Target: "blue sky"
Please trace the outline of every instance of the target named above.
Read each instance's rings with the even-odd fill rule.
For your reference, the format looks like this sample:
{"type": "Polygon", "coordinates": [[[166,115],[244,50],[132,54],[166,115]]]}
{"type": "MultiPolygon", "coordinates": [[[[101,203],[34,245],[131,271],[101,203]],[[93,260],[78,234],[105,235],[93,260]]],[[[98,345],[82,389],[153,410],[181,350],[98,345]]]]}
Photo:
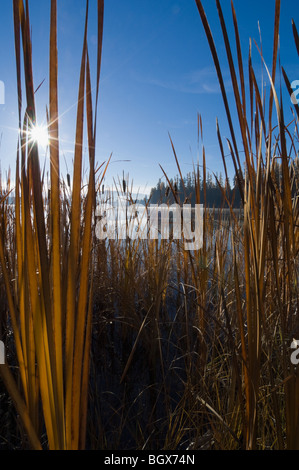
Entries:
{"type": "MultiPolygon", "coordinates": [[[[229,137],[220,91],[210,52],[198,11],[194,0],[105,0],[104,35],[96,157],[99,164],[113,154],[107,177],[108,183],[125,172],[141,192],[156,184],[159,178],[163,176],[159,167],[160,163],[170,177],[176,176],[177,171],[168,135],[170,132],[184,174],[192,170],[192,163],[201,157],[201,146],[197,141],[197,113],[202,115],[208,169],[215,172],[223,170],[216,134],[216,117],[218,117],[223,138],[229,137]]],[[[59,97],[62,174],[71,171],[74,142],[76,108],[85,12],[85,0],[58,0],[59,97]]],[[[0,79],[5,85],[5,105],[0,105],[0,131],[1,135],[0,158],[3,175],[9,167],[15,172],[15,165],[17,130],[17,106],[12,0],[1,0],[0,56],[1,60],[0,79]]],[[[31,19],[33,47],[33,63],[35,87],[45,80],[36,96],[38,120],[43,122],[48,96],[48,57],[50,0],[29,0],[31,19]]],[[[246,70],[250,37],[259,42],[258,20],[261,28],[264,54],[267,64],[271,67],[275,0],[252,1],[236,0],[235,2],[246,70]]],[[[293,17],[299,29],[299,16],[297,2],[293,0],[282,0],[281,21],[281,62],[288,74],[291,81],[299,79],[299,64],[292,34],[291,21],[293,17]]],[[[229,97],[233,99],[229,78],[229,74],[215,2],[211,0],[203,1],[221,60],[229,97]]],[[[96,0],[90,0],[89,51],[95,80],[96,36],[96,0]]],[[[230,35],[233,39],[230,0],[221,0],[230,35]]],[[[258,53],[254,47],[254,55],[259,68],[258,53]]],[[[41,150],[41,161],[45,157],[41,150]]]]}

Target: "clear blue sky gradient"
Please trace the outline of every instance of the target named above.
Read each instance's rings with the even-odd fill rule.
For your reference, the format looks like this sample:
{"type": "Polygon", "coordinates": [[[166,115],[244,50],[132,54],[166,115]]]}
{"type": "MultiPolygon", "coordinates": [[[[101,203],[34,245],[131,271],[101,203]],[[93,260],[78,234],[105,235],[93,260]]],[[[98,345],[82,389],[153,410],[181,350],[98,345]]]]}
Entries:
{"type": "MultiPolygon", "coordinates": [[[[208,44],[196,5],[195,0],[105,0],[104,35],[97,139],[96,160],[101,163],[114,153],[107,177],[108,184],[115,177],[128,173],[141,192],[156,184],[159,178],[163,176],[159,167],[160,163],[171,178],[177,171],[168,135],[170,132],[184,174],[192,170],[192,162],[201,161],[201,143],[197,143],[197,113],[202,115],[207,164],[211,172],[224,171],[216,135],[216,117],[218,117],[223,138],[230,137],[217,78],[208,44]]],[[[75,133],[76,107],[85,15],[85,0],[58,0],[59,98],[62,175],[71,172],[75,133]]],[[[0,105],[0,131],[1,135],[0,158],[3,177],[10,166],[15,171],[17,132],[17,103],[12,0],[1,0],[0,56],[1,60],[0,79],[5,85],[5,105],[0,105]]],[[[275,0],[235,0],[235,4],[241,38],[245,69],[247,73],[249,38],[255,39],[259,43],[258,21],[261,28],[264,55],[267,63],[271,68],[275,0]]],[[[50,0],[29,0],[32,30],[34,75],[35,87],[45,80],[36,95],[37,113],[40,124],[45,118],[45,111],[48,100],[48,57],[50,0]]],[[[292,33],[291,21],[293,17],[299,30],[299,13],[297,0],[282,0],[280,36],[280,59],[289,76],[290,81],[299,79],[299,63],[292,33]]],[[[215,1],[205,0],[203,4],[206,10],[221,61],[229,98],[233,99],[223,41],[215,1]]],[[[96,46],[96,0],[90,0],[89,50],[95,86],[96,46]]],[[[233,40],[233,34],[230,0],[221,0],[230,36],[233,40]]],[[[253,52],[257,66],[257,76],[261,78],[261,67],[257,49],[253,45],[253,52]]],[[[269,92],[269,85],[264,69],[264,76],[269,92]]],[[[232,175],[232,167],[228,158],[229,167],[232,175]]],[[[84,153],[87,161],[87,149],[84,153]]]]}

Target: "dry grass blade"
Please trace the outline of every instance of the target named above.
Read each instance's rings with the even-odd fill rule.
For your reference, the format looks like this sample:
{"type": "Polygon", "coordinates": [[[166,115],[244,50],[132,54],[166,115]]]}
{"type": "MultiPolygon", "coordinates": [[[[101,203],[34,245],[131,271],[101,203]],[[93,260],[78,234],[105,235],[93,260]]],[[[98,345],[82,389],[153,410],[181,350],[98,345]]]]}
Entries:
{"type": "Polygon", "coordinates": [[[140,336],[144,328],[149,315],[151,310],[151,308],[150,308],[147,313],[144,319],[143,320],[138,332],[137,336],[135,341],[128,359],[121,377],[120,382],[121,383],[123,382],[126,376],[134,356],[137,346],[140,336]]]}
{"type": "Polygon", "coordinates": [[[184,182],[184,178],[183,178],[179,163],[176,152],[173,142],[170,135],[169,136],[169,137],[171,144],[174,156],[176,161],[177,167],[179,172],[183,187],[184,193],[184,197],[186,197],[186,190],[184,182]]]}
{"type": "Polygon", "coordinates": [[[297,52],[299,56],[299,37],[295,22],[294,21],[292,18],[292,26],[294,38],[297,51],[297,52]]]}
{"type": "Polygon", "coordinates": [[[94,208],[94,193],[95,189],[94,174],[94,152],[93,139],[91,134],[92,124],[92,113],[90,96],[91,90],[89,80],[89,69],[88,52],[87,55],[87,85],[86,89],[87,97],[87,116],[89,135],[92,140],[89,147],[92,149],[90,157],[90,174],[84,220],[84,230],[82,244],[82,257],[80,267],[80,286],[78,302],[78,313],[75,334],[74,353],[73,386],[73,397],[72,401],[73,413],[72,448],[77,449],[79,445],[80,437],[80,402],[82,398],[82,363],[84,355],[84,346],[86,334],[86,316],[88,312],[87,308],[89,293],[89,277],[91,256],[90,241],[92,238],[92,219],[94,208]]]}
{"type": "Polygon", "coordinates": [[[159,165],[165,177],[173,195],[175,200],[176,204],[179,204],[178,195],[177,197],[177,192],[171,182],[166,173],[162,167],[163,166],[159,165]]]}
{"type": "Polygon", "coordinates": [[[84,450],[86,445],[87,417],[88,407],[89,376],[90,374],[90,352],[92,332],[93,305],[93,296],[94,292],[93,287],[93,277],[91,277],[91,283],[89,297],[87,318],[86,329],[86,333],[83,358],[82,375],[81,397],[80,410],[80,422],[79,443],[78,447],[80,450],[84,450]]]}
{"type": "MultiPolygon", "coordinates": [[[[281,0],[276,0],[275,5],[275,16],[274,33],[273,48],[272,69],[272,82],[275,83],[276,74],[277,60],[278,51],[279,43],[279,36],[280,16],[281,0]]],[[[271,121],[272,116],[273,98],[273,88],[271,87],[270,101],[269,106],[269,124],[271,121]]]]}
{"type": "MultiPolygon", "coordinates": [[[[294,230],[292,212],[292,199],[290,177],[288,162],[288,154],[287,149],[283,108],[282,101],[280,105],[275,88],[275,87],[266,64],[265,64],[272,90],[273,95],[275,102],[280,134],[281,144],[282,164],[282,168],[284,188],[283,202],[284,206],[285,219],[286,241],[289,255],[288,258],[289,261],[291,256],[290,253],[291,247],[289,246],[290,240],[293,248],[295,243],[294,236],[294,230]],[[288,235],[290,232],[290,238],[288,235]]],[[[290,264],[289,266],[289,272],[291,272],[290,264]]]]}
{"type": "MultiPolygon", "coordinates": [[[[88,393],[87,380],[88,354],[90,347],[91,336],[90,332],[91,324],[91,305],[89,299],[91,289],[89,275],[91,267],[91,254],[90,241],[93,237],[92,223],[95,207],[95,146],[96,124],[96,117],[93,125],[93,117],[89,60],[87,43],[84,48],[84,52],[86,56],[86,101],[87,123],[89,146],[89,159],[90,171],[84,218],[84,229],[82,237],[80,268],[79,290],[77,310],[78,311],[74,334],[74,357],[72,383],[72,421],[71,448],[75,449],[84,447],[85,435],[86,431],[84,422],[81,427],[80,403],[86,411],[88,393]]],[[[103,2],[99,2],[99,14],[98,19],[99,37],[102,42],[103,30],[103,2]]],[[[97,86],[96,103],[98,95],[100,74],[100,52],[98,56],[97,86]]],[[[99,49],[103,46],[100,42],[99,49]]],[[[86,32],[87,30],[87,19],[86,21],[86,32]]],[[[86,18],[88,13],[88,4],[86,18]]]]}
{"type": "Polygon", "coordinates": [[[263,128],[263,132],[266,139],[267,132],[266,134],[266,125],[264,117],[264,112],[263,105],[259,89],[257,83],[254,71],[252,65],[251,61],[249,61],[249,68],[250,80],[255,92],[256,102],[257,100],[258,107],[263,128]]]}
{"type": "MultiPolygon", "coordinates": [[[[220,86],[223,99],[228,121],[235,153],[238,164],[238,169],[242,175],[242,172],[237,144],[230,110],[221,69],[215,45],[212,34],[204,9],[200,0],[196,0],[197,7],[205,30],[214,62],[220,86]]],[[[240,190],[243,200],[243,183],[240,186],[240,190]]]]}
{"type": "MultiPolygon", "coordinates": [[[[24,448],[60,450],[128,448],[146,449],[299,449],[299,381],[294,356],[298,359],[299,349],[290,352],[298,338],[299,204],[298,104],[290,108],[290,120],[288,124],[289,96],[276,91],[281,1],[276,0],[271,67],[266,69],[271,89],[266,94],[262,42],[260,37],[261,83],[255,70],[250,41],[247,74],[246,78],[236,11],[231,0],[232,28],[228,28],[221,0],[216,0],[222,40],[233,93],[229,95],[224,72],[201,0],[195,0],[214,61],[229,127],[229,138],[223,140],[217,118],[216,133],[225,174],[208,169],[202,116],[197,115],[197,143],[202,162],[193,163],[193,170],[184,177],[171,136],[170,144],[179,174],[171,179],[160,165],[162,177],[143,207],[147,229],[151,227],[149,204],[158,202],[171,209],[172,200],[182,209],[182,193],[189,208],[195,203],[204,205],[202,246],[187,250],[185,222],[196,230],[197,212],[192,212],[191,220],[181,212],[180,238],[174,235],[175,212],[170,216],[167,234],[162,229],[139,237],[139,206],[132,215],[127,212],[123,227],[118,211],[115,235],[110,238],[108,216],[102,227],[108,238],[100,241],[94,225],[107,217],[107,209],[121,198],[126,201],[126,208],[141,201],[133,195],[133,183],[125,173],[112,179],[116,190],[104,181],[111,158],[95,168],[97,115],[99,101],[105,1],[97,0],[97,19],[96,82],[93,86],[91,49],[88,45],[90,8],[92,3],[87,0],[81,66],[79,70],[73,168],[67,169],[67,179],[61,178],[57,33],[58,1],[51,0],[49,51],[49,105],[46,110],[49,135],[49,161],[40,167],[38,144],[30,133],[36,123],[35,92],[33,73],[29,0],[13,0],[19,129],[13,204],[10,171],[3,182],[0,170],[0,290],[3,301],[0,311],[0,355],[5,342],[8,365],[0,366],[2,381],[15,406],[18,419],[3,425],[8,394],[0,392],[0,447],[12,444],[24,448]],[[88,152],[87,173],[84,168],[83,148],[88,152]],[[229,164],[235,172],[231,186],[229,164]],[[229,157],[225,155],[224,142],[228,145],[229,157]]],[[[284,84],[291,96],[291,84],[283,67],[284,84]]],[[[299,54],[297,30],[293,22],[295,44],[299,54]]]]}
{"type": "MultiPolygon", "coordinates": [[[[290,96],[292,99],[293,94],[293,90],[291,86],[291,84],[285,71],[283,67],[281,68],[286,85],[290,96]]],[[[299,107],[298,102],[293,103],[294,107],[296,111],[297,117],[299,120],[299,107]]]]}
{"type": "Polygon", "coordinates": [[[21,69],[20,54],[21,56],[20,47],[20,29],[19,6],[19,0],[13,0],[14,25],[15,43],[15,52],[16,60],[17,78],[18,100],[19,125],[20,130],[22,126],[22,119],[21,115],[22,111],[22,97],[21,74],[21,69]]]}
{"type": "Polygon", "coordinates": [[[61,432],[60,438],[62,447],[65,448],[64,419],[64,390],[63,367],[63,352],[62,348],[63,344],[62,323],[62,299],[61,266],[60,215],[60,181],[59,158],[58,103],[58,68],[57,45],[57,0],[51,0],[51,7],[50,44],[50,79],[49,98],[50,102],[49,111],[49,137],[50,141],[51,185],[51,223],[52,245],[52,299],[53,297],[52,308],[56,364],[58,404],[58,414],[60,418],[59,428],[61,432]]]}
{"type": "MultiPolygon", "coordinates": [[[[97,60],[97,85],[96,94],[95,107],[96,111],[98,109],[98,105],[99,89],[101,69],[102,53],[103,38],[104,22],[104,0],[98,0],[98,41],[97,45],[98,49],[97,60]]],[[[94,133],[94,142],[96,142],[96,136],[97,116],[97,112],[95,112],[94,133]]]]}
{"type": "Polygon", "coordinates": [[[235,33],[235,37],[237,49],[239,72],[241,88],[242,104],[243,111],[243,115],[246,116],[246,100],[245,85],[244,74],[243,65],[242,54],[241,45],[238,26],[235,8],[234,7],[233,1],[231,0],[231,6],[233,18],[234,27],[235,33]]]}
{"type": "Polygon", "coordinates": [[[226,429],[232,436],[236,441],[236,442],[240,443],[240,442],[237,435],[236,434],[229,426],[214,408],[210,405],[204,400],[201,397],[197,396],[197,400],[201,402],[219,421],[223,424],[226,429]]]}
{"type": "Polygon", "coordinates": [[[42,450],[40,442],[35,429],[29,416],[28,409],[21,396],[16,386],[16,384],[7,365],[0,365],[0,373],[6,387],[11,397],[22,420],[25,429],[33,450],[42,450]]]}
{"type": "MultiPolygon", "coordinates": [[[[249,148],[247,137],[247,123],[246,116],[243,112],[244,107],[241,102],[240,94],[235,70],[231,49],[226,27],[221,7],[219,0],[216,1],[224,40],[231,76],[235,99],[238,115],[243,145],[245,156],[246,165],[248,169],[247,176],[250,182],[250,185],[253,189],[253,173],[251,170],[250,147],[249,148]]],[[[239,67],[242,71],[242,58],[238,56],[239,62],[239,67]]],[[[239,170],[241,169],[239,160],[238,162],[239,170]]],[[[252,198],[252,205],[254,208],[254,201],[252,198]]],[[[238,35],[236,32],[236,36],[238,40],[238,35]]],[[[252,197],[253,199],[253,192],[251,192],[252,197]]],[[[238,159],[238,153],[237,156],[238,159]]]]}
{"type": "MultiPolygon", "coordinates": [[[[26,430],[31,434],[29,438],[34,448],[41,448],[37,442],[41,423],[45,425],[49,449],[54,450],[85,448],[88,387],[92,316],[92,287],[90,283],[91,261],[90,240],[93,235],[92,227],[95,204],[95,151],[96,125],[93,121],[90,68],[87,48],[88,0],[86,7],[86,16],[79,88],[70,233],[70,244],[67,250],[63,245],[63,240],[69,242],[62,229],[62,215],[59,152],[57,12],[57,0],[51,0],[50,27],[49,98],[48,126],[50,162],[50,205],[45,212],[46,202],[43,194],[45,181],[40,169],[38,149],[38,144],[30,138],[30,131],[36,126],[29,13],[29,1],[14,0],[14,18],[20,136],[18,144],[16,179],[16,211],[15,224],[16,243],[16,286],[13,293],[6,261],[8,257],[5,229],[0,239],[0,255],[16,349],[23,394],[25,398],[24,404],[16,393],[17,388],[7,370],[3,369],[5,382],[15,402],[26,430]],[[90,173],[86,195],[82,190],[82,157],[85,92],[86,94],[90,173]],[[21,128],[22,91],[21,76],[21,47],[20,34],[22,39],[27,106],[22,130],[21,128]],[[61,290],[65,277],[67,281],[66,294],[61,290]],[[84,199],[86,210],[83,221],[81,212],[84,199]],[[41,409],[43,421],[39,420],[41,409]],[[46,211],[49,216],[46,223],[46,211]]],[[[98,0],[98,55],[96,104],[98,102],[103,26],[104,1],[98,0]]]]}
{"type": "Polygon", "coordinates": [[[72,417],[73,403],[72,405],[73,395],[73,369],[74,347],[75,322],[77,281],[79,262],[79,241],[81,221],[81,188],[82,184],[81,180],[82,166],[83,128],[84,104],[84,96],[86,65],[87,37],[88,13],[88,3],[87,1],[86,10],[84,40],[81,64],[78,98],[75,151],[73,177],[72,207],[71,214],[70,241],[68,256],[68,272],[66,318],[66,414],[66,430],[67,448],[72,449],[72,430],[73,424],[72,417]]]}

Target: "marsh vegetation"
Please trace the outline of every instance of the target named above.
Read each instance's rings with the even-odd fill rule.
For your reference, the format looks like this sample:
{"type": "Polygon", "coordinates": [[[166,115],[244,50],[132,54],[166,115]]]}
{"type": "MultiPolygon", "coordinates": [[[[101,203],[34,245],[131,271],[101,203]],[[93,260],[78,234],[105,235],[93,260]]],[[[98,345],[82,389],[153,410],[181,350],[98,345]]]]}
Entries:
{"type": "MultiPolygon", "coordinates": [[[[59,170],[59,131],[56,0],[51,0],[50,79],[48,119],[50,163],[49,190],[39,162],[38,143],[27,137],[35,122],[32,54],[28,2],[13,0],[20,131],[13,189],[10,179],[2,181],[0,213],[0,256],[1,336],[6,346],[6,364],[0,367],[0,448],[184,450],[217,449],[299,449],[299,370],[290,360],[292,338],[299,339],[298,307],[299,299],[298,105],[293,105],[291,122],[285,122],[285,110],[290,108],[290,101],[284,103],[275,85],[278,65],[280,1],[275,2],[272,69],[267,71],[271,90],[267,99],[259,86],[249,52],[247,73],[240,45],[238,25],[233,4],[234,37],[229,39],[219,0],[216,1],[230,71],[234,102],[230,103],[225,88],[215,44],[200,0],[196,2],[217,71],[231,135],[227,141],[234,166],[241,210],[236,213],[228,178],[222,138],[217,126],[217,136],[225,177],[218,183],[226,209],[209,207],[207,200],[207,174],[204,141],[199,165],[195,165],[192,176],[194,202],[205,206],[203,225],[203,247],[196,251],[185,251],[182,240],[98,240],[95,234],[94,211],[101,198],[101,190],[109,159],[98,168],[95,164],[96,116],[100,79],[104,0],[98,0],[98,42],[96,84],[92,89],[87,38],[87,12],[78,95],[76,138],[72,176],[64,179],[59,170]],[[82,175],[83,116],[87,128],[90,171],[86,183],[82,175]],[[11,189],[15,191],[15,208],[8,203],[11,189]],[[237,121],[232,121],[231,106],[237,106],[237,121]],[[241,134],[241,143],[236,142],[236,131],[241,134]],[[236,50],[236,62],[231,52],[234,46],[236,50]]],[[[161,169],[173,200],[182,203],[189,195],[174,147],[171,142],[181,184],[179,196],[170,177],[161,169]]],[[[133,200],[127,185],[118,188],[123,197],[133,200]]],[[[296,27],[293,22],[294,41],[299,55],[299,41],[296,27]]],[[[198,138],[202,138],[203,119],[198,115],[198,138]]],[[[291,94],[290,81],[282,68],[286,90],[291,94]]]]}

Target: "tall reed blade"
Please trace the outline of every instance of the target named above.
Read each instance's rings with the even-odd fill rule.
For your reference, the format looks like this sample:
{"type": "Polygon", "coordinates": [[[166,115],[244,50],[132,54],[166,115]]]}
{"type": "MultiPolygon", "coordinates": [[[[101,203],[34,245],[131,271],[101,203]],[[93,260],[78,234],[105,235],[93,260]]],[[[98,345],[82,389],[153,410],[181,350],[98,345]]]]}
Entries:
{"type": "MultiPolygon", "coordinates": [[[[87,0],[84,39],[78,99],[78,107],[71,207],[70,241],[66,237],[67,251],[62,242],[62,197],[60,175],[59,140],[57,13],[57,0],[51,0],[50,21],[49,70],[49,101],[48,124],[50,167],[50,203],[47,209],[50,223],[46,220],[46,200],[44,196],[44,176],[41,172],[39,160],[38,144],[31,136],[36,124],[29,13],[29,1],[14,0],[13,6],[14,18],[20,136],[18,147],[16,177],[16,253],[17,267],[15,296],[12,292],[6,261],[7,254],[4,233],[0,240],[0,260],[2,265],[16,349],[24,401],[18,391],[8,367],[2,368],[3,378],[20,414],[33,448],[41,448],[39,437],[41,423],[45,425],[47,436],[47,447],[52,450],[76,449],[85,447],[92,317],[91,249],[90,244],[95,205],[95,167],[96,115],[93,123],[92,92],[87,43],[87,31],[89,4],[87,0]],[[86,195],[82,190],[82,161],[84,109],[85,100],[87,104],[87,121],[90,173],[86,195]],[[22,45],[27,106],[22,130],[21,125],[22,102],[21,51],[20,34],[22,38],[22,45]],[[84,203],[86,211],[83,218],[81,213],[84,203]],[[67,286],[65,295],[62,288],[65,282],[67,286]],[[42,423],[39,413],[42,409],[42,423]]],[[[103,27],[104,1],[98,0],[98,34],[96,108],[98,103],[103,27]]]]}

